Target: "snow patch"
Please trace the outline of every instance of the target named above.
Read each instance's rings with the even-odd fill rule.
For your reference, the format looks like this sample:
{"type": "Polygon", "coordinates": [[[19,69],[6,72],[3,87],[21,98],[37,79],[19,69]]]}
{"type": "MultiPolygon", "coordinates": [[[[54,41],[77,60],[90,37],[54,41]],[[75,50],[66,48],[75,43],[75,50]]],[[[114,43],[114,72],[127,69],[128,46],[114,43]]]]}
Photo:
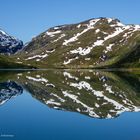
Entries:
{"type": "Polygon", "coordinates": [[[64,102],[66,101],[57,95],[52,93],[49,95],[51,95],[57,98],[62,102],[64,102]]]}
{"type": "Polygon", "coordinates": [[[86,62],[87,61],[91,60],[91,58],[85,58],[86,62]]]}
{"type": "Polygon", "coordinates": [[[63,64],[66,65],[70,63],[72,63],[70,62],[79,58],[80,57],[74,57],[76,58],[68,59],[66,62],[65,60],[63,64]]]}
{"type": "Polygon", "coordinates": [[[49,81],[47,79],[43,78],[36,78],[28,76],[26,76],[27,79],[32,80],[38,82],[43,82],[47,83],[49,81]]]}
{"type": "Polygon", "coordinates": [[[63,72],[64,77],[69,77],[67,78],[78,80],[78,78],[74,76],[73,77],[70,73],[66,72],[63,72]]]}
{"type": "Polygon", "coordinates": [[[52,99],[49,100],[44,102],[47,104],[50,104],[60,106],[61,104],[57,102],[56,102],[52,99]]]}
{"type": "Polygon", "coordinates": [[[100,31],[100,29],[96,29],[96,31],[94,32],[99,33],[100,31]]]}
{"type": "Polygon", "coordinates": [[[85,79],[90,80],[91,78],[89,76],[85,76],[85,79]]]}
{"type": "Polygon", "coordinates": [[[79,54],[84,56],[85,55],[89,54],[91,51],[91,47],[84,48],[80,47],[74,50],[71,50],[70,53],[73,54],[79,54]]]}
{"type": "Polygon", "coordinates": [[[54,43],[58,41],[67,35],[63,34],[61,34],[57,39],[52,42],[54,43]]]}
{"type": "Polygon", "coordinates": [[[51,32],[47,31],[46,34],[51,37],[53,37],[57,34],[59,34],[63,31],[60,30],[56,30],[58,31],[51,32]]]}

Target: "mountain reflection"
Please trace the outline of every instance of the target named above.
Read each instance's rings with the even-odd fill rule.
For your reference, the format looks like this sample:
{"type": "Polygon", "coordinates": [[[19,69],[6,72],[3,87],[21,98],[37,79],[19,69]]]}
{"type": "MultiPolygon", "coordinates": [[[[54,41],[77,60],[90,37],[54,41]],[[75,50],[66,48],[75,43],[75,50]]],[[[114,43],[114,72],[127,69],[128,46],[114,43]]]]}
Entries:
{"type": "Polygon", "coordinates": [[[23,90],[21,86],[20,86],[16,83],[12,81],[8,81],[6,82],[0,83],[0,105],[4,104],[4,103],[13,97],[17,97],[15,96],[22,94],[23,90]]]}
{"type": "Polygon", "coordinates": [[[119,115],[124,112],[133,112],[140,111],[140,83],[139,81],[140,73],[136,72],[135,73],[125,72],[109,72],[89,70],[49,70],[45,71],[30,71],[26,72],[0,73],[3,77],[0,82],[0,104],[4,103],[12,97],[22,94],[24,88],[26,90],[36,99],[52,108],[62,110],[76,112],[87,115],[91,117],[98,118],[113,118],[119,115]]]}

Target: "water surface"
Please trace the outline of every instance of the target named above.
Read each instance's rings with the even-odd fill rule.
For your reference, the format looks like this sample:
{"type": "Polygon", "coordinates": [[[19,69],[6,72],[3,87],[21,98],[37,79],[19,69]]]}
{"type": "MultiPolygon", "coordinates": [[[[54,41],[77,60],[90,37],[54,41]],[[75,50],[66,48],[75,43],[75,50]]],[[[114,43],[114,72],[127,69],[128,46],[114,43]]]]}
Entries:
{"type": "Polygon", "coordinates": [[[59,140],[78,140],[76,139],[85,140],[119,140],[140,140],[140,133],[139,135],[140,126],[140,72],[137,71],[133,72],[120,72],[116,71],[112,72],[105,71],[83,70],[43,70],[41,71],[14,71],[0,72],[0,139],[22,140],[27,139],[40,140],[38,139],[59,140]]]}

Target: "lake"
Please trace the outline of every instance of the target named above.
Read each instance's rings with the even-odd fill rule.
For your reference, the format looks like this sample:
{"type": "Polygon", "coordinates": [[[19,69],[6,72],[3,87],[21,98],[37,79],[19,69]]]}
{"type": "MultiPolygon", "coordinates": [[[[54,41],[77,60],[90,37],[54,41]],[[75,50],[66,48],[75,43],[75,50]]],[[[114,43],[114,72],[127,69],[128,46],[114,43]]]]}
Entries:
{"type": "Polygon", "coordinates": [[[50,70],[20,71],[16,70],[10,71],[0,71],[0,139],[7,140],[22,140],[29,139],[38,140],[42,139],[47,140],[140,140],[140,71],[110,71],[88,70],[50,70]]]}

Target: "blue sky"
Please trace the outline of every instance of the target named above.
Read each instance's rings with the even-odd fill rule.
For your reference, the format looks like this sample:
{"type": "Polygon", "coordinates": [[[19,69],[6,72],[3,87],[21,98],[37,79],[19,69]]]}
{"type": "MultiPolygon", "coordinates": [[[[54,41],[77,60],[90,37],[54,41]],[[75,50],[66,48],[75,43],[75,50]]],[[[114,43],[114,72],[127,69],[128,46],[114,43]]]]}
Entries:
{"type": "Polygon", "coordinates": [[[1,0],[0,3],[0,28],[24,41],[25,42],[30,41],[32,37],[33,37],[46,30],[50,27],[57,25],[80,22],[87,19],[99,17],[112,17],[119,18],[123,23],[130,24],[128,23],[140,24],[140,16],[139,12],[140,12],[139,8],[140,2],[139,0],[85,0],[1,0]]]}

